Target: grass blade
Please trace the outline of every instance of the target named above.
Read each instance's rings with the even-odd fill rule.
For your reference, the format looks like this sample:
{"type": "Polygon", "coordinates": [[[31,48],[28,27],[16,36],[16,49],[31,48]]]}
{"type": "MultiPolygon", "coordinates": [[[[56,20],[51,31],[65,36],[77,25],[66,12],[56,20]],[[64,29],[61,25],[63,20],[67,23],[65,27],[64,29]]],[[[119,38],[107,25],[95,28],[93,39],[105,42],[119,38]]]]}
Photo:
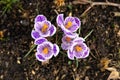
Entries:
{"type": "Polygon", "coordinates": [[[91,34],[93,31],[92,29],[85,37],[84,39],[88,38],[91,34]]]}
{"type": "Polygon", "coordinates": [[[31,48],[28,52],[24,57],[25,58],[29,55],[36,46],[34,43],[31,48]]]}

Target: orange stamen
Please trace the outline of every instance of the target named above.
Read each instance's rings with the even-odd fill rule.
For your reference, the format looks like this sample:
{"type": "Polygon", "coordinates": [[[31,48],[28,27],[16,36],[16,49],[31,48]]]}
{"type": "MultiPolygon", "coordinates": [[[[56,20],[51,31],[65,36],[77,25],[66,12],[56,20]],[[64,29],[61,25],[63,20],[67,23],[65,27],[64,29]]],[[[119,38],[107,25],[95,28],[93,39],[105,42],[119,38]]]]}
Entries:
{"type": "Polygon", "coordinates": [[[81,47],[77,45],[76,47],[75,45],[75,50],[78,52],[82,51],[82,47],[81,47]]]}
{"type": "Polygon", "coordinates": [[[71,41],[71,38],[70,37],[66,37],[66,41],[69,42],[71,41]]]}
{"type": "Polygon", "coordinates": [[[71,27],[72,26],[72,22],[70,21],[69,20],[65,26],[66,29],[67,27],[67,29],[71,27]]]}
{"type": "Polygon", "coordinates": [[[42,32],[46,32],[48,28],[48,25],[46,24],[44,24],[41,30],[42,32]]]}
{"type": "Polygon", "coordinates": [[[45,47],[42,52],[42,53],[47,54],[48,54],[48,50],[49,51],[47,47],[45,47]]]}

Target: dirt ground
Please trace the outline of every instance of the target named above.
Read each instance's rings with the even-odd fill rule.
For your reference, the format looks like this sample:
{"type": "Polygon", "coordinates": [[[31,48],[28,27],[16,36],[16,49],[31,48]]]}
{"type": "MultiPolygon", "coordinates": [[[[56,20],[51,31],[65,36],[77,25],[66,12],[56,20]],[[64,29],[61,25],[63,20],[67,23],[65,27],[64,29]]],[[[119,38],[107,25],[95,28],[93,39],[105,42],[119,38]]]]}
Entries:
{"type": "MultiPolygon", "coordinates": [[[[107,80],[110,75],[112,71],[107,69],[111,67],[112,68],[116,69],[116,74],[114,75],[120,74],[120,7],[100,5],[93,6],[89,11],[87,11],[86,15],[82,16],[80,15],[91,5],[89,4],[82,4],[84,3],[73,4],[73,0],[65,0],[65,5],[61,6],[62,5],[56,5],[54,1],[52,0],[20,0],[19,3],[12,5],[12,9],[8,12],[7,11],[4,15],[0,16],[0,80],[107,80]],[[73,16],[80,18],[80,19],[82,23],[81,28],[81,32],[80,37],[84,37],[92,30],[93,30],[92,34],[87,38],[85,42],[89,46],[91,51],[89,56],[85,59],[79,59],[79,65],[77,69],[76,66],[75,61],[71,61],[65,56],[66,52],[64,54],[60,53],[57,57],[50,59],[49,63],[44,65],[36,59],[34,54],[36,50],[34,50],[25,58],[23,58],[25,55],[30,49],[32,45],[34,40],[31,37],[31,31],[33,28],[34,23],[34,19],[38,14],[42,14],[46,16],[48,20],[50,20],[56,26],[57,26],[56,21],[57,12],[62,13],[66,16],[68,16],[71,12],[73,16]],[[118,13],[117,17],[114,13],[118,13]],[[103,60],[104,62],[100,61],[103,60]]],[[[59,38],[57,42],[61,42],[60,36],[58,36],[62,34],[59,31],[60,28],[58,28],[58,31],[52,39],[49,39],[53,42],[55,42],[56,37],[59,38]]],[[[120,0],[107,0],[109,1],[118,4],[120,4],[120,0]]],[[[0,13],[1,15],[3,11],[2,7],[6,5],[0,5],[0,13]]],[[[103,0],[92,0],[95,2],[102,2],[100,1],[106,2],[103,0]]],[[[83,1],[88,1],[86,0],[80,0],[83,1]]]]}

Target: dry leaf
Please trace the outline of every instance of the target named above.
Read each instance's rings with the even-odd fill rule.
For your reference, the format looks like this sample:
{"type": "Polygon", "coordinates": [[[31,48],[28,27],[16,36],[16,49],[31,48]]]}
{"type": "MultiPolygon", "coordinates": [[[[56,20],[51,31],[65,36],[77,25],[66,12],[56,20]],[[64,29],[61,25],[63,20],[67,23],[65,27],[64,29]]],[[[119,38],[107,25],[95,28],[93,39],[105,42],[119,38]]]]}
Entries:
{"type": "Polygon", "coordinates": [[[86,75],[85,80],[89,80],[89,77],[87,76],[86,75]]]}
{"type": "Polygon", "coordinates": [[[55,79],[55,80],[59,80],[59,79],[58,75],[55,79]]]}
{"type": "Polygon", "coordinates": [[[5,29],[1,31],[0,32],[0,38],[1,40],[4,36],[4,33],[8,30],[5,29]]]}
{"type": "Polygon", "coordinates": [[[120,79],[119,72],[115,69],[117,68],[111,67],[108,66],[108,64],[112,61],[107,58],[103,58],[100,60],[100,64],[99,65],[101,69],[101,71],[103,71],[107,70],[111,72],[107,80],[111,80],[111,79],[115,80],[116,79],[120,79]]]}
{"type": "Polygon", "coordinates": [[[77,73],[75,80],[80,80],[80,77],[77,73]]]}
{"type": "Polygon", "coordinates": [[[3,32],[4,31],[0,31],[0,38],[3,38],[4,37],[3,32]]]}
{"type": "Polygon", "coordinates": [[[88,2],[91,2],[87,0],[76,0],[71,3],[76,4],[88,4],[88,2]]]}
{"type": "Polygon", "coordinates": [[[109,71],[111,71],[111,72],[107,80],[109,80],[114,79],[112,80],[120,79],[119,73],[114,67],[105,68],[109,71]]]}
{"type": "Polygon", "coordinates": [[[47,61],[42,62],[42,66],[43,65],[49,64],[49,60],[45,60],[47,61]]]}
{"type": "Polygon", "coordinates": [[[113,14],[113,16],[118,17],[120,17],[120,12],[112,12],[113,14]]]}
{"type": "Polygon", "coordinates": [[[60,7],[65,5],[65,1],[63,0],[55,0],[54,2],[57,7],[60,7]]]}
{"type": "Polygon", "coordinates": [[[53,73],[53,75],[57,75],[59,71],[59,68],[58,70],[54,70],[53,73]]]}
{"type": "Polygon", "coordinates": [[[108,64],[112,61],[111,60],[105,57],[106,58],[103,58],[101,59],[99,65],[98,63],[98,67],[99,67],[101,71],[105,71],[106,68],[108,68],[108,64]]]}
{"type": "Polygon", "coordinates": [[[64,74],[61,76],[61,80],[63,80],[66,76],[66,74],[64,74]]]}
{"type": "Polygon", "coordinates": [[[118,71],[113,67],[109,67],[105,69],[109,71],[111,72],[114,71],[118,71]]]}

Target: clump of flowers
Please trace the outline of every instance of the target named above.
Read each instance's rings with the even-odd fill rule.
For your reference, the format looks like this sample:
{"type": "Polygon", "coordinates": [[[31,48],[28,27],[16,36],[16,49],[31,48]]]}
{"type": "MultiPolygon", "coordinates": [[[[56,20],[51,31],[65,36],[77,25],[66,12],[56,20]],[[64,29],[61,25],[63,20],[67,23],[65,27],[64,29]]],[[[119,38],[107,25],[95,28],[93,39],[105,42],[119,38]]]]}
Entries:
{"type": "Polygon", "coordinates": [[[37,47],[36,57],[39,61],[43,61],[42,62],[47,60],[51,58],[53,57],[51,56],[55,56],[56,57],[57,56],[59,52],[59,48],[57,44],[53,44],[46,39],[46,37],[53,36],[56,32],[56,27],[52,24],[51,23],[51,22],[47,20],[47,18],[43,15],[39,15],[36,17],[34,23],[35,21],[34,28],[31,33],[32,38],[35,39],[34,44],[38,46],[37,47]]]}
{"type": "Polygon", "coordinates": [[[58,25],[62,30],[64,32],[62,40],[62,42],[61,46],[63,50],[67,50],[67,54],[69,59],[74,60],[75,58],[79,59],[80,58],[86,58],[89,54],[89,52],[90,50],[84,42],[85,41],[81,36],[80,38],[76,32],[78,29],[79,27],[80,29],[81,24],[80,20],[76,17],[73,17],[69,16],[71,17],[66,17],[64,21],[64,19],[63,14],[59,14],[57,17],[56,21],[58,25]]]}
{"type": "MultiPolygon", "coordinates": [[[[80,18],[69,16],[64,19],[64,15],[63,14],[59,14],[56,19],[57,24],[62,30],[64,34],[63,34],[61,46],[62,49],[67,51],[68,58],[72,60],[77,59],[84,58],[88,57],[90,50],[85,43],[85,39],[81,37],[80,38],[76,32],[80,27],[81,25],[81,21],[78,19],[80,18]]],[[[37,50],[36,55],[35,53],[37,59],[42,62],[43,62],[50,59],[54,56],[55,58],[59,53],[59,48],[57,44],[54,44],[47,40],[46,37],[52,37],[56,32],[56,27],[49,21],[47,19],[44,15],[38,15],[35,19],[34,29],[32,30],[31,35],[34,40],[34,44],[37,45],[37,50]]]]}

